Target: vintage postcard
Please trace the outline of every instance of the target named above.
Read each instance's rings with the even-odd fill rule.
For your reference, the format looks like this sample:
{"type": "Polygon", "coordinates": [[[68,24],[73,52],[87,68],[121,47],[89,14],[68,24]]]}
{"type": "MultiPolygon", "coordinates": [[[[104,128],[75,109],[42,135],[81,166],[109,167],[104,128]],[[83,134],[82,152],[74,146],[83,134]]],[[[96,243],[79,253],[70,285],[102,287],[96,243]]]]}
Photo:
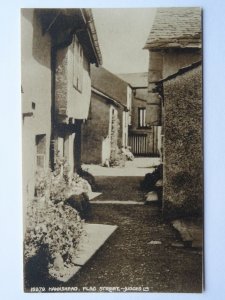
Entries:
{"type": "Polygon", "coordinates": [[[203,183],[202,110],[202,12],[200,7],[166,7],[162,8],[87,9],[81,8],[21,9],[21,81],[23,169],[23,223],[24,292],[162,292],[201,293],[203,289],[203,183]]]}

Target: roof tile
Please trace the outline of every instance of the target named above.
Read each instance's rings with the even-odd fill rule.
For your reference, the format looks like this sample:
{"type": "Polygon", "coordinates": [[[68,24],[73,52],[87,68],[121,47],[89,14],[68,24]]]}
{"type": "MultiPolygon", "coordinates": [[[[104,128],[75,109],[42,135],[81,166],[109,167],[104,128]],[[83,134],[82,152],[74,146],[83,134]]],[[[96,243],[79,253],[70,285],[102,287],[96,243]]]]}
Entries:
{"type": "Polygon", "coordinates": [[[157,49],[173,47],[178,47],[201,48],[201,8],[195,7],[194,8],[190,7],[179,7],[173,8],[161,8],[157,9],[156,16],[151,31],[144,48],[147,49],[157,49]]]}
{"type": "Polygon", "coordinates": [[[128,104],[127,103],[127,89],[128,83],[123,80],[114,74],[102,67],[103,66],[97,67],[91,64],[91,73],[92,87],[93,87],[99,91],[119,102],[124,105],[128,104]]]}
{"type": "Polygon", "coordinates": [[[118,76],[119,77],[128,83],[134,88],[141,87],[147,87],[148,85],[148,72],[143,72],[139,73],[131,73],[121,74],[117,74],[118,76]]]}

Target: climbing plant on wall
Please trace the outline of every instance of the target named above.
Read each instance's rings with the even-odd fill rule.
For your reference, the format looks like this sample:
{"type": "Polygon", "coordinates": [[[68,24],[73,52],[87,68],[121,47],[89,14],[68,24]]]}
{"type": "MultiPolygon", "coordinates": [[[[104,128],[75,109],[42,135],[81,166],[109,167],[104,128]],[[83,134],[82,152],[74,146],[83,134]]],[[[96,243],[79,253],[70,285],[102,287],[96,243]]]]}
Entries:
{"type": "Polygon", "coordinates": [[[118,145],[118,141],[120,126],[120,122],[116,113],[112,117],[111,139],[111,147],[110,162],[110,166],[119,166],[121,167],[125,166],[126,156],[122,153],[121,149],[119,149],[118,145]]]}
{"type": "Polygon", "coordinates": [[[111,134],[111,147],[110,160],[110,164],[113,165],[116,160],[117,155],[118,151],[118,137],[120,126],[118,116],[115,114],[113,114],[112,117],[111,134]]]}

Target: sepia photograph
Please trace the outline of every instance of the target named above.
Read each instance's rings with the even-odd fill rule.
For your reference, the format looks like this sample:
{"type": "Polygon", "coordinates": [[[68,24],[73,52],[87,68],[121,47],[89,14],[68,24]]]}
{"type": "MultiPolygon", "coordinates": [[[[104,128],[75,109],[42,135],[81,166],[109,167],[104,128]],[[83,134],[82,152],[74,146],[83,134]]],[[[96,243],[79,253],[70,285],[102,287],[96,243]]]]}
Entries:
{"type": "Polygon", "coordinates": [[[23,234],[23,285],[25,293],[202,293],[204,289],[204,252],[203,134],[203,102],[202,7],[180,7],[116,8],[22,8],[20,12],[21,32],[21,95],[23,234]]]}

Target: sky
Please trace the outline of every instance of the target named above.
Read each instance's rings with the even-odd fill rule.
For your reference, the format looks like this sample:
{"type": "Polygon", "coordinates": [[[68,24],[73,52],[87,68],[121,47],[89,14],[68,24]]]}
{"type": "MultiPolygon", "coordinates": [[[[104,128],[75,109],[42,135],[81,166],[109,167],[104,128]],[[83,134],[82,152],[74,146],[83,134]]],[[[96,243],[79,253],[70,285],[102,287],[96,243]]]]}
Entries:
{"type": "Polygon", "coordinates": [[[148,72],[148,63],[149,57],[148,50],[143,50],[143,48],[150,32],[155,15],[156,9],[152,8],[135,8],[105,9],[102,8],[98,9],[93,9],[93,14],[103,60],[103,66],[113,73],[125,73],[148,72]]]}

